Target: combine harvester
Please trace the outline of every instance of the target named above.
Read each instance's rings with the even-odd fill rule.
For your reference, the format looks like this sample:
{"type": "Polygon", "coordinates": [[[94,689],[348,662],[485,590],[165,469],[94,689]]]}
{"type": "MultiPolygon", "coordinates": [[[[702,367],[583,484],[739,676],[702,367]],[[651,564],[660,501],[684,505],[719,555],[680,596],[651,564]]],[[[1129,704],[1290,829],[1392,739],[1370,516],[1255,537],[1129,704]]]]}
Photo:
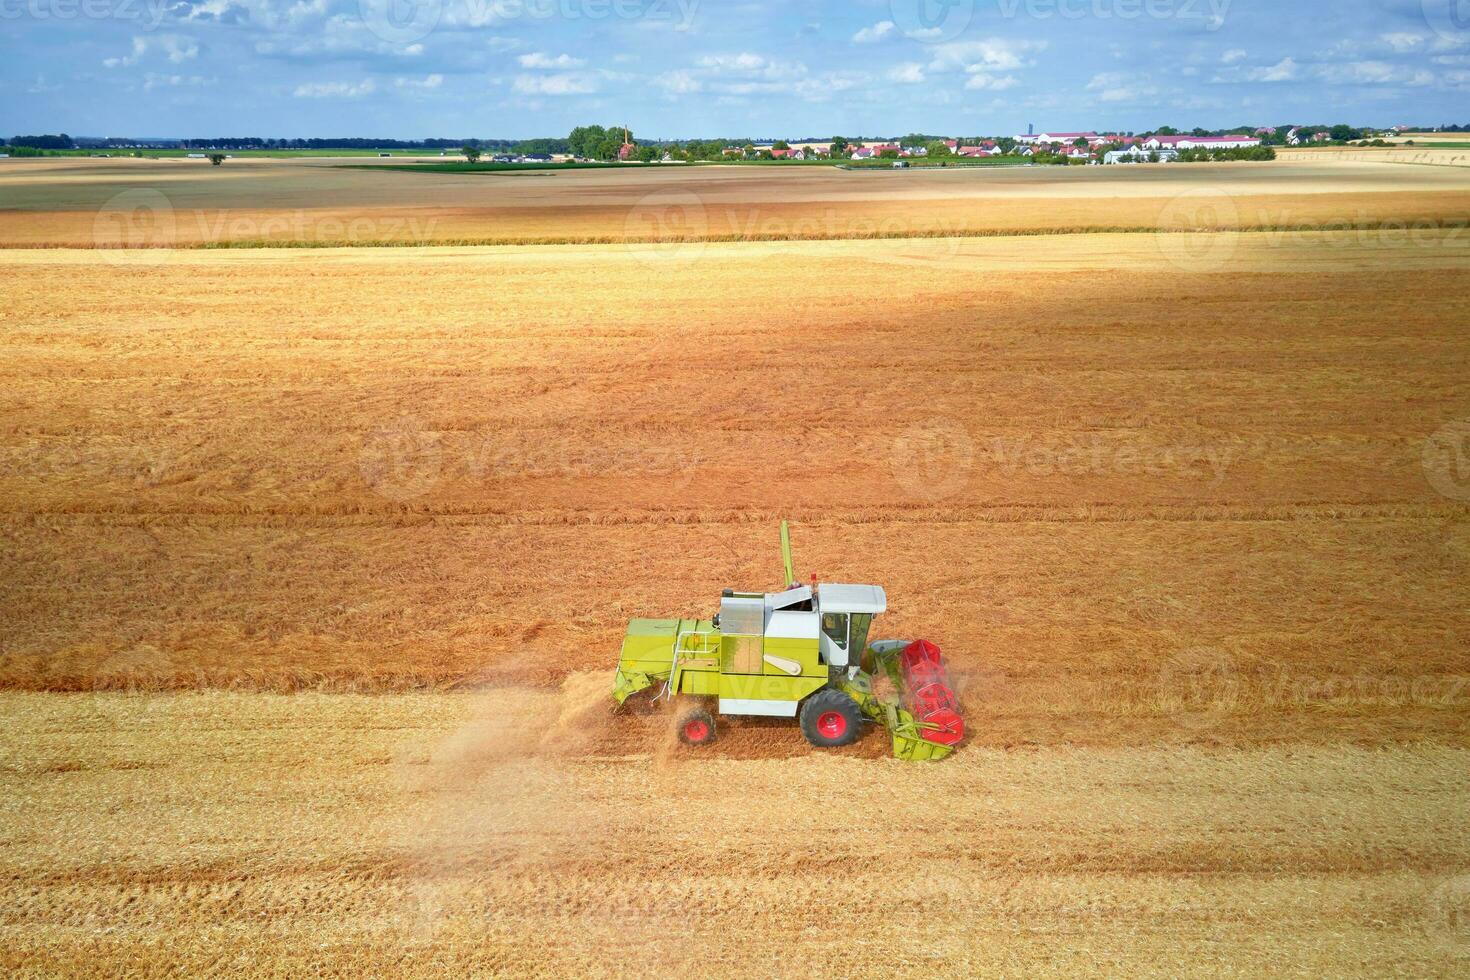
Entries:
{"type": "Polygon", "coordinates": [[[788,526],[783,520],[780,534],[787,589],[774,593],[723,593],[719,614],[712,620],[632,620],[623,647],[612,694],[620,706],[635,694],[654,689],[653,702],[675,705],[679,737],[687,745],[706,745],[716,738],[718,715],[798,718],[806,738],[817,747],[845,746],[856,740],[864,719],[881,724],[890,734],[896,757],[908,760],[940,759],[951,753],[965,731],[938,647],[924,640],[867,642],[874,617],[886,611],[886,595],[881,586],[799,583],[794,578],[788,526]],[[886,676],[898,694],[888,699],[875,692],[874,681],[886,676]]]}

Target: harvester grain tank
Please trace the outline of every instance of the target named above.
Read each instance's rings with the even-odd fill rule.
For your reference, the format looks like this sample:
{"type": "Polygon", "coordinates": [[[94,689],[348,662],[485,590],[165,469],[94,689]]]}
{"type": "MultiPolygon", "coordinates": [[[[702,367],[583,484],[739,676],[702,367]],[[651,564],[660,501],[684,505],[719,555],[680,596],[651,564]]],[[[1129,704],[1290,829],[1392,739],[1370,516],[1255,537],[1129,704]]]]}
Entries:
{"type": "Polygon", "coordinates": [[[636,619],[629,624],[612,692],[619,706],[636,694],[675,708],[679,738],[687,745],[704,745],[715,740],[720,716],[794,717],[813,746],[834,747],[853,743],[864,724],[877,723],[889,732],[896,757],[913,760],[939,759],[949,755],[964,735],[963,720],[938,647],[926,640],[869,642],[875,619],[887,610],[887,596],[880,586],[795,581],[788,526],[782,522],[781,535],[785,589],[775,592],[723,592],[718,613],[710,620],[636,619]],[[893,694],[878,692],[887,685],[893,694]]]}

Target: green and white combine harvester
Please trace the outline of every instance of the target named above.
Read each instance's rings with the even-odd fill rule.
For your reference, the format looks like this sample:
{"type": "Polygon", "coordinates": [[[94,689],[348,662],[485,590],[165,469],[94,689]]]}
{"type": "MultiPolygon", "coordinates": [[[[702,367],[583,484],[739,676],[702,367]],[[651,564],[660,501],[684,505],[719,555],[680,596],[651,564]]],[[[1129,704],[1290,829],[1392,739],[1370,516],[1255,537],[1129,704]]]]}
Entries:
{"type": "Polygon", "coordinates": [[[799,583],[794,578],[788,526],[782,521],[781,542],[786,588],[776,593],[724,593],[714,620],[632,620],[623,644],[612,695],[620,706],[634,695],[652,691],[652,702],[675,706],[679,738],[687,745],[705,745],[716,738],[718,716],[796,717],[808,741],[821,748],[852,744],[865,720],[882,725],[891,736],[895,756],[908,760],[940,759],[951,753],[965,731],[938,647],[924,640],[867,642],[874,618],[886,610],[886,595],[881,586],[799,583]],[[886,698],[874,690],[877,679],[887,677],[897,694],[886,698]]]}

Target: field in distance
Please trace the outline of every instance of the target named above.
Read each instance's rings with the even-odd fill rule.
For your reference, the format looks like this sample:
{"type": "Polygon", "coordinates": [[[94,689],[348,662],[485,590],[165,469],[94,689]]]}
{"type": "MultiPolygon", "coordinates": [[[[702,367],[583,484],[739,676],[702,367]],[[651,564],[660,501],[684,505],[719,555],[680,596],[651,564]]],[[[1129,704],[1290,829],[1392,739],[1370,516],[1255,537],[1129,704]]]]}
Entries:
{"type": "Polygon", "coordinates": [[[1470,167],[1404,165],[1394,155],[1415,152],[1395,149],[1344,154],[1313,150],[1270,164],[1205,164],[1120,167],[1020,167],[858,172],[825,167],[620,168],[459,173],[429,173],[310,160],[236,160],[218,168],[199,160],[57,159],[0,161],[0,246],[143,247],[282,244],[311,245],[557,243],[692,239],[733,241],[1039,234],[1062,232],[1413,226],[1464,227],[1470,220],[1470,167]]]}

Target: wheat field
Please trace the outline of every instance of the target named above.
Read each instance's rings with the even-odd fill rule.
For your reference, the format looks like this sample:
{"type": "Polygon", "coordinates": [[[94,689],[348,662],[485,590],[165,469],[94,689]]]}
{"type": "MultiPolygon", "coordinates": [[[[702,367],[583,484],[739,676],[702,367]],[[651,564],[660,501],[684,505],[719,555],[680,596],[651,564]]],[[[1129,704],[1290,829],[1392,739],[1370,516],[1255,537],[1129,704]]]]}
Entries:
{"type": "Polygon", "coordinates": [[[1468,847],[1463,748],[1088,749],[1009,752],[974,747],[935,767],[841,754],[785,759],[691,758],[651,731],[655,753],[608,754],[604,721],[588,726],[587,692],[603,678],[572,677],[564,691],[382,697],[205,693],[160,699],[109,695],[4,695],[0,756],[12,829],[0,857],[7,894],[0,918],[7,940],[0,962],[11,975],[89,974],[109,965],[148,973],[292,975],[762,975],[863,970],[898,976],[1082,974],[1453,975],[1467,951],[1463,921],[1468,847]]]}
{"type": "Polygon", "coordinates": [[[867,174],[715,168],[671,176],[594,170],[553,188],[276,161],[191,171],[145,160],[0,163],[0,650],[0,963],[9,974],[757,974],[1066,974],[1458,975],[1470,954],[1470,769],[1470,392],[1468,180],[1453,168],[1312,159],[1252,167],[1095,168],[1093,173],[867,174]],[[613,714],[604,690],[628,618],[710,615],[721,589],[777,585],[776,523],[793,520],[798,574],[885,585],[890,601],[878,635],[930,638],[943,646],[967,712],[968,742],[938,766],[895,763],[877,733],[838,753],[815,753],[788,722],[733,721],[706,753],[677,748],[664,715],[613,714]],[[104,203],[128,186],[167,194],[174,219],[239,218],[202,237],[79,249],[97,225],[118,228],[104,203]],[[396,220],[425,207],[461,216],[387,248],[161,248],[265,243],[258,214],[291,215],[283,244],[331,245],[321,222],[396,220]],[[657,242],[629,232],[652,191],[657,242]],[[435,245],[501,236],[520,245],[435,245]],[[716,224],[693,224],[688,194],[716,224]]]}
{"type": "Polygon", "coordinates": [[[1470,221],[1470,166],[1402,166],[1447,151],[1304,151],[1269,167],[1210,164],[1168,167],[1002,167],[850,172],[827,167],[764,168],[732,166],[446,174],[393,170],[374,163],[321,160],[238,160],[220,168],[189,160],[0,160],[0,246],[111,248],[461,244],[595,243],[692,239],[735,241],[877,239],[1195,229],[1294,230],[1446,226],[1464,231],[1470,221]]]}

